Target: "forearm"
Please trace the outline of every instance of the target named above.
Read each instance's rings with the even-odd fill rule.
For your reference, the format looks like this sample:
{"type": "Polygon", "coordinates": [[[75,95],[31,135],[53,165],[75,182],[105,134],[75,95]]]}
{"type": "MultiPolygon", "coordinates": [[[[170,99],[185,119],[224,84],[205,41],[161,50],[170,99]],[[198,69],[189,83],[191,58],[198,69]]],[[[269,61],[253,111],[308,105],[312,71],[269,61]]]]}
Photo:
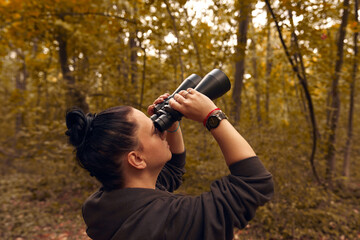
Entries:
{"type": "MultiPolygon", "coordinates": [[[[255,152],[247,142],[237,131],[230,123],[228,120],[225,119],[220,122],[220,125],[210,131],[218,143],[223,153],[226,162],[228,166],[238,161],[251,157],[256,156],[255,152]]],[[[204,119],[208,117],[207,115],[217,108],[215,104],[206,96],[198,92],[194,89],[189,89],[186,91],[181,91],[177,94],[175,94],[173,98],[169,100],[170,106],[174,109],[182,113],[185,117],[193,120],[199,122],[204,122],[204,119]]]]}
{"type": "Polygon", "coordinates": [[[256,156],[255,152],[245,139],[241,136],[228,120],[224,119],[220,123],[218,127],[210,131],[213,136],[217,142],[223,154],[227,165],[229,166],[234,163],[238,161],[243,160],[250,157],[256,156]]]}
{"type": "Polygon", "coordinates": [[[182,153],[186,150],[185,149],[181,128],[179,125],[179,122],[175,122],[172,127],[167,130],[167,135],[166,139],[169,145],[170,149],[171,152],[177,154],[182,153]]]}

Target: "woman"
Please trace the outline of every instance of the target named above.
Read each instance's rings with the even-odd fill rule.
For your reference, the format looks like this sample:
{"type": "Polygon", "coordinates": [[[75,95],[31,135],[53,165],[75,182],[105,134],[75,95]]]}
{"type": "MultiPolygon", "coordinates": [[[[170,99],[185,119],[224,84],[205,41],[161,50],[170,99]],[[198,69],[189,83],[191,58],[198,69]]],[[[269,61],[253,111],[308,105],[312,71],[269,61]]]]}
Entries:
{"type": "MultiPolygon", "coordinates": [[[[87,199],[83,206],[83,215],[87,228],[87,234],[94,239],[229,239],[233,239],[233,227],[243,228],[254,217],[257,207],[270,200],[273,190],[272,176],[263,166],[251,147],[229,122],[224,115],[209,98],[193,89],[177,93],[169,102],[171,107],[180,112],[187,118],[204,124],[218,143],[231,174],[213,182],[210,191],[197,196],[185,196],[171,193],[180,186],[185,164],[185,149],[178,121],[166,132],[160,133],[148,117],[137,109],[125,106],[108,109],[95,116],[90,114],[85,116],[80,110],[68,111],[66,118],[69,140],[76,148],[76,155],[80,165],[86,169],[102,183],[102,187],[87,199]]],[[[153,115],[154,105],[160,103],[170,95],[166,94],[159,97],[148,109],[148,114],[153,115]]]]}

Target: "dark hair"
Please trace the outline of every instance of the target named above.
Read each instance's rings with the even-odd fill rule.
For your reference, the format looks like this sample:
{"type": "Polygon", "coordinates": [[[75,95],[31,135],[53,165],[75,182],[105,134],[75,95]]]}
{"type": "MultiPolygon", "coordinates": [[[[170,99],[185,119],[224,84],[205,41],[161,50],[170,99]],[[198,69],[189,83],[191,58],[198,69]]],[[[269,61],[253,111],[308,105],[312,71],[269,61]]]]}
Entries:
{"type": "Polygon", "coordinates": [[[133,109],[128,106],[119,106],[105,110],[97,115],[89,113],[85,115],[83,111],[75,108],[67,112],[66,117],[66,124],[68,129],[65,134],[69,137],[69,141],[75,148],[76,154],[76,158],[81,166],[89,171],[91,175],[96,177],[102,183],[105,190],[109,191],[118,188],[122,188],[124,183],[123,178],[121,156],[137,148],[139,144],[135,134],[137,128],[137,124],[129,119],[128,115],[133,109]]]}

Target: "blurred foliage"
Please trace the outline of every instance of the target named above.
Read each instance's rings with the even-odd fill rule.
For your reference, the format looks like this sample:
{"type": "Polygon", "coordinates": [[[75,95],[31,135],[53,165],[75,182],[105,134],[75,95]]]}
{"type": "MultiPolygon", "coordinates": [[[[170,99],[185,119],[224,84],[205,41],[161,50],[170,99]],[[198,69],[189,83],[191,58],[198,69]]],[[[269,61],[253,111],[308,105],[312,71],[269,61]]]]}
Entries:
{"type": "MultiPolygon", "coordinates": [[[[64,118],[67,107],[84,101],[92,112],[98,112],[108,107],[121,104],[131,105],[144,111],[158,95],[175,90],[182,78],[194,73],[202,75],[216,67],[222,69],[233,83],[237,24],[239,19],[238,6],[228,1],[212,1],[203,12],[190,4],[198,1],[170,1],[170,13],[174,16],[179,39],[176,38],[173,22],[163,1],[127,1],[101,0],[88,1],[30,0],[0,0],[0,115],[0,168],[1,178],[0,239],[87,239],[81,214],[81,203],[100,185],[75,163],[72,148],[66,143],[64,118]],[[66,54],[66,61],[60,61],[60,53],[66,54]],[[65,49],[59,41],[67,43],[65,49]]],[[[311,151],[311,131],[302,91],[286,59],[272,24],[268,39],[269,25],[253,22],[248,38],[256,40],[257,80],[254,76],[251,61],[246,61],[246,74],[243,88],[241,121],[232,123],[248,141],[274,176],[276,191],[272,201],[259,209],[255,218],[246,228],[237,232],[237,239],[359,239],[360,213],[360,143],[359,114],[354,114],[354,123],[350,178],[342,177],[343,150],[345,146],[351,74],[354,58],[352,34],[359,31],[358,22],[351,20],[347,28],[344,64],[339,85],[341,96],[341,112],[337,136],[336,186],[331,192],[316,184],[308,159],[311,151]],[[272,72],[266,77],[267,42],[271,43],[272,72]],[[256,94],[260,95],[260,106],[256,105],[256,94]],[[261,121],[257,118],[257,109],[260,109],[261,121]]],[[[298,19],[296,28],[307,74],[310,92],[313,99],[320,135],[315,164],[321,178],[324,178],[327,164],[324,158],[326,153],[325,140],[329,132],[327,125],[327,106],[336,49],[336,35],[339,27],[341,2],[307,1],[296,2],[280,1],[275,7],[286,41],[290,42],[290,29],[287,12],[290,8],[298,19]]],[[[209,189],[211,181],[229,173],[219,148],[206,129],[199,124],[183,119],[182,123],[187,151],[187,171],[180,193],[198,194],[209,189]]],[[[215,102],[232,118],[230,110],[233,104],[230,92],[215,102]]],[[[264,12],[262,3],[258,1],[256,10],[264,12]]],[[[355,98],[355,109],[360,109],[359,98],[355,98]]],[[[253,56],[252,49],[248,48],[246,56],[253,56]]]]}

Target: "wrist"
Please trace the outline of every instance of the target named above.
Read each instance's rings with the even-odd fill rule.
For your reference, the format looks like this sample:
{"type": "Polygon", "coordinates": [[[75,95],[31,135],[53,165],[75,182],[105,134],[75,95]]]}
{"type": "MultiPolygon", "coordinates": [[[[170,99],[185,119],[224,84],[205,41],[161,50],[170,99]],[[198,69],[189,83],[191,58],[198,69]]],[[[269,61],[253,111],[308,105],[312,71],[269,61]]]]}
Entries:
{"type": "Polygon", "coordinates": [[[209,112],[205,118],[203,120],[203,125],[206,126],[206,123],[211,114],[215,112],[216,111],[221,110],[221,109],[217,107],[215,108],[209,112]]]}
{"type": "Polygon", "coordinates": [[[166,131],[169,133],[173,133],[177,132],[180,127],[180,121],[175,121],[177,122],[174,122],[172,126],[168,129],[166,131]]]}
{"type": "Polygon", "coordinates": [[[227,119],[227,118],[226,114],[222,112],[219,108],[215,108],[217,109],[212,110],[208,115],[206,119],[204,120],[204,124],[209,131],[213,129],[217,128],[222,120],[227,119]]]}

